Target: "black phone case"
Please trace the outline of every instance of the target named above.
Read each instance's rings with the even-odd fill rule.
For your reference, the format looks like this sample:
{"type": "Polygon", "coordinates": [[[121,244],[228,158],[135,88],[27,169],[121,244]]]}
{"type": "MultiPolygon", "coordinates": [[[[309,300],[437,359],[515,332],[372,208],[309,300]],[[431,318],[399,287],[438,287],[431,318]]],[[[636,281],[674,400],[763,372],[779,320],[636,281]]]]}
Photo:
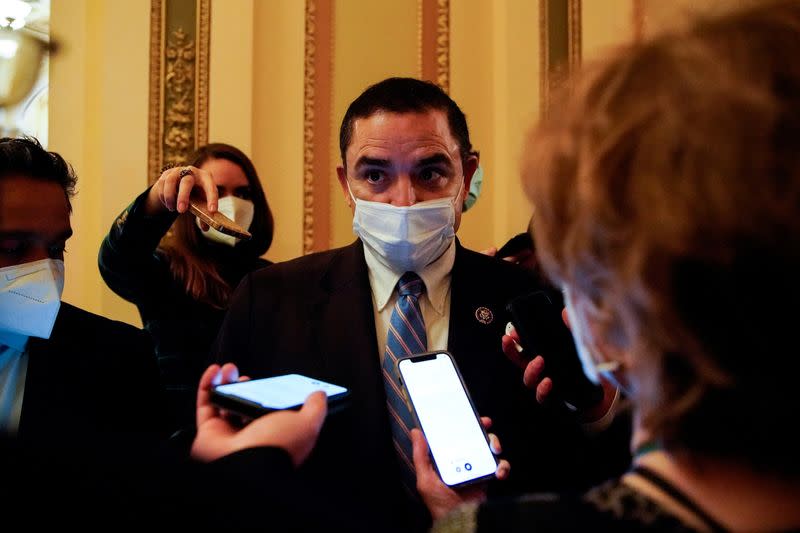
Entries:
{"type": "MultiPolygon", "coordinates": [[[[397,363],[398,382],[401,386],[408,404],[409,404],[417,428],[424,432],[419,420],[414,404],[407,390],[400,374],[399,367],[401,361],[407,359],[414,361],[423,361],[434,357],[439,354],[444,354],[448,356],[452,363],[466,396],[482,430],[488,446],[489,444],[489,439],[485,429],[480,421],[480,416],[477,411],[458,367],[452,354],[444,350],[428,352],[400,358],[397,363]]],[[[494,478],[494,474],[477,478],[461,483],[447,486],[454,489],[468,486],[482,482],[494,478]]],[[[435,461],[432,462],[441,480],[441,474],[439,474],[435,461]]],[[[497,457],[493,454],[496,466],[498,463],[497,457]]]]}
{"type": "MultiPolygon", "coordinates": [[[[213,389],[211,390],[211,402],[217,407],[228,410],[237,414],[253,419],[280,410],[265,407],[260,404],[236,396],[220,393],[213,389]]],[[[349,404],[350,396],[350,391],[332,397],[328,397],[328,416],[342,410],[349,404]]],[[[299,410],[303,404],[286,409],[289,410],[299,410]]]]}
{"type": "Polygon", "coordinates": [[[588,408],[596,405],[603,399],[603,389],[585,376],[571,332],[562,319],[561,312],[563,308],[560,298],[543,291],[536,291],[513,299],[507,307],[512,317],[512,322],[519,336],[523,350],[522,355],[531,358],[540,354],[545,360],[544,374],[553,380],[552,395],[578,409],[588,408]]]}

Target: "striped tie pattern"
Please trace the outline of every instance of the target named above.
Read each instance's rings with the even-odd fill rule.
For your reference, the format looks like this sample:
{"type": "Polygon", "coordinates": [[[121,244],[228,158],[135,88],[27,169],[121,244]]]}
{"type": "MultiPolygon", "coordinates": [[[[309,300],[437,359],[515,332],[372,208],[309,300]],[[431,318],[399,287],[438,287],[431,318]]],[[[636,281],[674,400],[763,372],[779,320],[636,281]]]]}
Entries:
{"type": "Polygon", "coordinates": [[[416,483],[412,457],[412,448],[409,431],[414,427],[413,417],[405,401],[397,379],[397,360],[403,357],[427,351],[427,336],[418,298],[424,289],[423,281],[414,272],[406,272],[398,283],[398,297],[390,321],[383,367],[384,386],[386,391],[388,411],[394,446],[401,460],[405,486],[412,490],[416,483]]]}

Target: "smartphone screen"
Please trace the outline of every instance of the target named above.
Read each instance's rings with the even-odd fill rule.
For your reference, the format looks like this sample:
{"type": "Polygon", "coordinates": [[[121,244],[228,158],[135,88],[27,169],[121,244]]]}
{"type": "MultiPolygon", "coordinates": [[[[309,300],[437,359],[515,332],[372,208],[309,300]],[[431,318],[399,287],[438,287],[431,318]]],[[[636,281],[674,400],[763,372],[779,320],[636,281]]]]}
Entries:
{"type": "Polygon", "coordinates": [[[450,486],[458,485],[496,474],[497,463],[461,378],[450,355],[446,353],[436,353],[399,360],[398,367],[404,385],[420,426],[427,439],[435,464],[444,483],[450,486]]]}
{"type": "Polygon", "coordinates": [[[214,390],[215,394],[244,400],[252,404],[256,404],[269,410],[276,410],[297,408],[302,405],[311,393],[321,390],[327,393],[329,403],[338,397],[348,393],[347,388],[297,374],[285,375],[217,386],[214,390]]]}

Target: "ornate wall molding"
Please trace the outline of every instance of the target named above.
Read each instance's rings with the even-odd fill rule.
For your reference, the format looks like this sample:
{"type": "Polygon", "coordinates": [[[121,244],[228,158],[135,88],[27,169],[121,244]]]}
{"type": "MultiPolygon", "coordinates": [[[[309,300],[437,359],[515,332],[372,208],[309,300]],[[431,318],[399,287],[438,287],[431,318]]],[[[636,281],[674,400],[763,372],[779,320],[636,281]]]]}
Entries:
{"type": "Polygon", "coordinates": [[[540,14],[539,24],[540,40],[540,112],[544,117],[549,106],[551,94],[566,78],[570,73],[574,71],[580,66],[582,54],[581,0],[539,0],[540,14]]]}
{"type": "Polygon", "coordinates": [[[303,222],[303,254],[329,249],[330,244],[330,193],[329,180],[331,168],[332,81],[333,71],[333,18],[334,0],[306,0],[305,11],[304,103],[303,222]]]}
{"type": "Polygon", "coordinates": [[[418,0],[419,38],[419,70],[421,78],[435,83],[445,91],[449,93],[450,81],[450,5],[449,0],[418,0]]]}
{"type": "Polygon", "coordinates": [[[157,179],[163,166],[170,164],[181,164],[196,147],[208,142],[208,96],[209,74],[210,0],[151,0],[150,76],[148,142],[148,179],[150,183],[157,179]]]}

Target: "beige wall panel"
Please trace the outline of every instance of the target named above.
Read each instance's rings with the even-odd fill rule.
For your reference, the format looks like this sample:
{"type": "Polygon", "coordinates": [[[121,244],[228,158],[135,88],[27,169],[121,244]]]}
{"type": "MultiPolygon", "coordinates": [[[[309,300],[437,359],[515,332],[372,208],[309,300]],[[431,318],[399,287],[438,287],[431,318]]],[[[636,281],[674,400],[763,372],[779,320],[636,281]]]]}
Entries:
{"type": "Polygon", "coordinates": [[[50,149],[59,152],[74,165],[79,176],[78,195],[74,203],[73,228],[76,236],[68,243],[64,300],[93,312],[139,325],[140,321],[135,307],[114,295],[103,283],[97,267],[97,255],[101,241],[117,215],[147,184],[147,106],[149,59],[149,2],[108,2],[103,0],[75,1],[59,0],[52,3],[51,24],[53,35],[61,40],[63,53],[54,57],[51,63],[50,149]]]}
{"type": "Polygon", "coordinates": [[[494,64],[497,35],[494,3],[484,0],[451,0],[450,5],[450,81],[450,95],[466,115],[472,144],[481,154],[481,162],[485,175],[481,196],[471,210],[464,214],[458,236],[466,247],[476,249],[486,248],[492,243],[495,225],[493,200],[498,193],[497,172],[498,149],[494,121],[497,115],[496,93],[498,89],[498,65],[494,64]]]}
{"type": "Polygon", "coordinates": [[[252,155],[263,184],[275,219],[275,239],[266,257],[273,261],[287,260],[302,255],[303,180],[303,78],[304,56],[304,2],[296,0],[258,0],[254,2],[253,19],[254,30],[253,75],[253,94],[252,155]]]}
{"type": "Polygon", "coordinates": [[[590,60],[610,48],[634,39],[633,8],[635,0],[582,0],[582,48],[584,60],[590,60]]]}
{"type": "Polygon", "coordinates": [[[247,154],[252,156],[253,89],[254,85],[253,40],[254,29],[256,22],[253,18],[254,7],[253,0],[218,0],[211,2],[209,61],[209,142],[226,142],[239,148],[247,154]],[[251,19],[254,24],[247,24],[251,19]]]}
{"type": "Polygon", "coordinates": [[[451,94],[467,114],[473,143],[481,152],[481,161],[485,174],[483,190],[475,206],[463,216],[459,237],[467,247],[479,250],[501,245],[510,237],[526,228],[530,215],[530,206],[522,193],[519,177],[520,155],[524,134],[537,118],[539,105],[539,18],[538,3],[527,0],[508,0],[493,2],[482,0],[452,0],[451,5],[451,94]]]}
{"type": "MultiPolygon", "coordinates": [[[[331,144],[331,161],[341,162],[338,145],[338,132],[340,123],[348,105],[369,85],[391,76],[418,76],[418,0],[396,0],[389,2],[369,0],[337,0],[335,4],[334,22],[333,109],[331,144]]],[[[352,230],[352,214],[345,201],[336,178],[335,168],[330,168],[331,203],[331,247],[346,245],[355,239],[352,230]]],[[[324,90],[323,84],[318,82],[318,90],[324,90]]]]}

